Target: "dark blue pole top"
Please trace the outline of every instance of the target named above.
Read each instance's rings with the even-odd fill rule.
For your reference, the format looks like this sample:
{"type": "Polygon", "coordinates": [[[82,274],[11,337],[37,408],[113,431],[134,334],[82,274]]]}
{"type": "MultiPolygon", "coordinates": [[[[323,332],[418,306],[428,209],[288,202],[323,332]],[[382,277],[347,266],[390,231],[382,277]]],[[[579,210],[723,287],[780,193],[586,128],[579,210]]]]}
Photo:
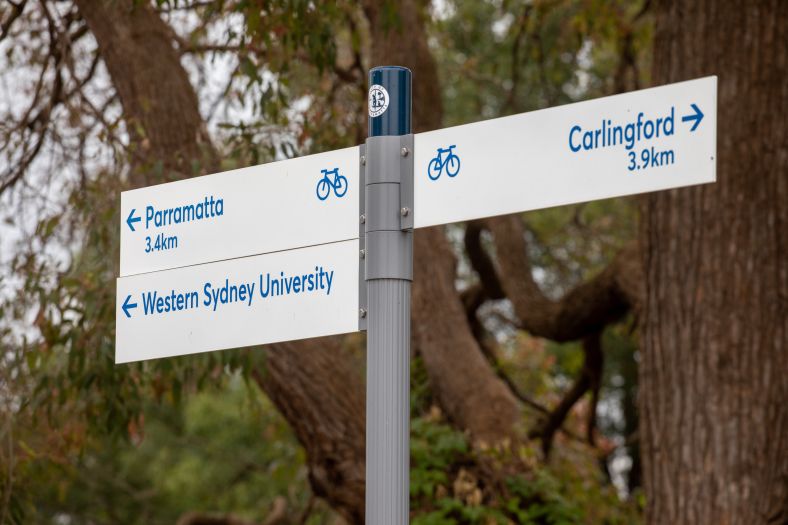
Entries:
{"type": "Polygon", "coordinates": [[[411,93],[412,74],[410,70],[404,67],[396,66],[382,66],[371,69],[369,75],[368,110],[368,136],[372,137],[379,136],[404,135],[411,133],[411,112],[412,108],[411,93]]]}

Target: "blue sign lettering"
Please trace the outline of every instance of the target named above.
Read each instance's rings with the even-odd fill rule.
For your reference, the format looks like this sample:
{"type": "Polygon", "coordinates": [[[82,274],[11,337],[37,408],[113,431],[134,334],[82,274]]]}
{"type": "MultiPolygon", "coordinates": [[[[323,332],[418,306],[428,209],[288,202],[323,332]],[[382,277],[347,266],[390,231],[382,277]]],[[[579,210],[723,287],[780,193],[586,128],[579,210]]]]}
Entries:
{"type": "Polygon", "coordinates": [[[171,208],[157,209],[151,205],[146,206],[145,223],[145,229],[156,228],[181,223],[218,217],[223,215],[224,211],[224,203],[222,198],[214,199],[213,195],[205,197],[202,201],[182,205],[171,208]]]}
{"type": "MultiPolygon", "coordinates": [[[[157,290],[143,291],[141,295],[144,316],[157,315],[202,308],[215,312],[220,306],[238,304],[251,307],[256,299],[263,300],[282,296],[315,293],[330,295],[334,278],[334,271],[317,265],[313,272],[290,275],[281,270],[278,274],[269,272],[261,273],[253,281],[236,281],[228,277],[218,283],[206,282],[202,285],[202,300],[199,291],[191,290],[161,292],[157,290]]],[[[132,295],[128,295],[121,307],[128,319],[132,317],[130,310],[137,307],[137,303],[130,303],[132,295]]]]}
{"type": "Polygon", "coordinates": [[[632,150],[638,142],[657,138],[670,136],[674,134],[675,108],[671,107],[669,114],[654,118],[647,118],[643,112],[638,113],[635,121],[623,124],[613,123],[611,119],[602,119],[601,125],[593,129],[584,130],[580,125],[573,125],[570,129],[568,140],[570,150],[576,153],[582,150],[586,151],[623,145],[626,150],[632,150]]]}

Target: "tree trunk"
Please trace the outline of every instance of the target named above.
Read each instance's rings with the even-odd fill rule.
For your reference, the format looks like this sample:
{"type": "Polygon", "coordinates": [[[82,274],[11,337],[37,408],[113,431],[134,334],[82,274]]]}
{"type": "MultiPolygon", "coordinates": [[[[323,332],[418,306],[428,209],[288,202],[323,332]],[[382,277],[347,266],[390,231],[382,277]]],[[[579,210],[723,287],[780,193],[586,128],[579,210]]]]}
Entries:
{"type": "Polygon", "coordinates": [[[301,342],[284,343],[267,347],[266,371],[255,373],[255,378],[292,427],[309,458],[309,479],[314,495],[325,499],[351,523],[364,523],[365,471],[365,406],[363,378],[359,369],[340,347],[340,339],[335,337],[305,343],[301,342]]]}
{"type": "Polygon", "coordinates": [[[98,43],[101,56],[108,70],[124,111],[124,120],[129,134],[133,168],[131,181],[134,186],[141,186],[215,171],[218,167],[218,157],[208,135],[198,108],[197,96],[172,44],[172,31],[153,10],[141,3],[120,1],[75,0],[80,12],[98,43]]]}
{"type": "Polygon", "coordinates": [[[788,136],[785,131],[788,108],[788,3],[783,0],[748,2],[697,0],[665,0],[657,4],[654,78],[656,85],[714,74],[719,75],[717,184],[652,194],[644,200],[642,240],[647,301],[642,321],[644,350],[640,368],[641,432],[648,523],[654,524],[788,524],[788,373],[786,355],[788,279],[785,224],[788,217],[788,136]]]}

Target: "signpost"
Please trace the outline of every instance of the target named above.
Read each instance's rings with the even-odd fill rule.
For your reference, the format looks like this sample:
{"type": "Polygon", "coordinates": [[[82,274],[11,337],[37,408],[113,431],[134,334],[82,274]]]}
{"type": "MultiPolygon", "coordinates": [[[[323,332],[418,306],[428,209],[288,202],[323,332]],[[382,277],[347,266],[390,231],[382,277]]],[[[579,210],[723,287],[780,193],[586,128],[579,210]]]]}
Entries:
{"type": "Polygon", "coordinates": [[[117,284],[116,363],[367,330],[367,457],[366,522],[375,525],[400,525],[408,522],[409,434],[410,302],[413,261],[413,229],[579,202],[713,182],[716,175],[716,76],[415,135],[411,134],[411,71],[398,66],[371,69],[369,97],[369,139],[361,146],[126,192],[121,195],[121,262],[117,284]]]}
{"type": "Polygon", "coordinates": [[[370,71],[369,134],[365,149],[365,225],[366,261],[365,272],[369,310],[367,333],[366,474],[366,524],[406,524],[409,517],[409,427],[410,327],[411,283],[413,276],[413,231],[401,219],[412,216],[407,203],[412,202],[413,176],[411,121],[411,72],[406,68],[382,67],[370,71]]]}

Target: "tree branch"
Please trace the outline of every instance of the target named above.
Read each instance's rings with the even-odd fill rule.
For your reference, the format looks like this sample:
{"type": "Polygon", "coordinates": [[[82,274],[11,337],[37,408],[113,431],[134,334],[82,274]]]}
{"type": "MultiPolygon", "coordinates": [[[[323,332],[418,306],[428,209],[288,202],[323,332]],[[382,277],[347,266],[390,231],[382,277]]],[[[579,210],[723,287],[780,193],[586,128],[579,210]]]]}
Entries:
{"type": "Polygon", "coordinates": [[[601,378],[603,359],[601,345],[601,333],[595,333],[585,338],[583,342],[583,348],[585,355],[583,367],[579,375],[570,389],[544,422],[529,433],[529,437],[539,437],[542,441],[542,447],[545,458],[549,457],[555,432],[560,428],[574,405],[588,390],[591,386],[601,378]]]}
{"type": "Polygon", "coordinates": [[[511,86],[507,98],[502,107],[501,113],[514,112],[519,109],[516,100],[517,93],[521,77],[520,64],[520,53],[523,39],[526,35],[526,31],[533,5],[527,4],[519,18],[519,22],[512,47],[511,52],[511,86]]]}
{"type": "MultiPolygon", "coordinates": [[[[512,379],[501,366],[494,348],[490,343],[491,337],[478,318],[477,311],[483,302],[489,299],[498,299],[505,298],[492,261],[481,242],[481,232],[484,227],[484,221],[472,221],[467,224],[464,239],[466,249],[469,259],[481,282],[476,284],[465,291],[461,296],[472,332],[483,354],[497,375],[520,402],[547,417],[551,413],[547,408],[526,394],[512,379]]],[[[579,441],[584,441],[582,437],[567,429],[560,426],[559,430],[572,439],[579,441]]]]}
{"type": "Polygon", "coordinates": [[[554,301],[545,296],[533,278],[531,266],[527,256],[523,223],[518,215],[489,219],[487,223],[495,238],[499,268],[498,277],[507,296],[511,301],[521,327],[534,335],[560,342],[565,342],[580,339],[592,333],[600,332],[604,326],[619,319],[631,308],[637,305],[642,294],[637,246],[633,243],[624,248],[607,267],[594,278],[575,287],[560,300],[554,301]]]}
{"type": "Polygon", "coordinates": [[[494,263],[485,249],[482,244],[481,233],[486,225],[483,220],[472,221],[467,224],[464,236],[464,245],[471,264],[478,276],[480,281],[484,297],[487,299],[502,299],[506,297],[497,274],[494,263]]]}
{"type": "MultiPolygon", "coordinates": [[[[590,384],[589,388],[591,392],[591,400],[587,417],[586,440],[592,447],[596,446],[595,432],[596,426],[596,415],[600,394],[602,380],[602,376],[604,364],[604,354],[599,350],[598,357],[598,366],[594,367],[590,370],[590,384]]],[[[597,343],[601,345],[599,341],[597,343]]]]}
{"type": "Polygon", "coordinates": [[[192,53],[196,54],[211,53],[222,53],[245,54],[264,55],[268,52],[262,47],[246,44],[222,44],[200,43],[190,43],[178,35],[176,39],[179,52],[183,54],[192,53]]]}
{"type": "Polygon", "coordinates": [[[13,23],[22,15],[28,0],[22,0],[18,2],[13,2],[9,0],[7,1],[12,7],[11,12],[8,18],[0,24],[0,41],[2,41],[8,34],[13,23]]]}
{"type": "Polygon", "coordinates": [[[30,165],[40,152],[47,137],[47,125],[53,110],[63,99],[63,79],[60,68],[64,55],[60,45],[60,36],[56,30],[54,22],[48,12],[46,6],[42,6],[48,22],[49,42],[48,54],[43,66],[34,92],[33,101],[19,122],[18,129],[22,139],[25,143],[22,154],[15,166],[10,168],[4,173],[0,174],[0,194],[10,189],[20,181],[30,165]],[[38,107],[39,98],[44,85],[50,59],[53,61],[54,79],[50,93],[49,101],[34,114],[33,113],[38,107]],[[28,148],[27,138],[25,136],[27,130],[38,135],[32,147],[28,148]]]}

